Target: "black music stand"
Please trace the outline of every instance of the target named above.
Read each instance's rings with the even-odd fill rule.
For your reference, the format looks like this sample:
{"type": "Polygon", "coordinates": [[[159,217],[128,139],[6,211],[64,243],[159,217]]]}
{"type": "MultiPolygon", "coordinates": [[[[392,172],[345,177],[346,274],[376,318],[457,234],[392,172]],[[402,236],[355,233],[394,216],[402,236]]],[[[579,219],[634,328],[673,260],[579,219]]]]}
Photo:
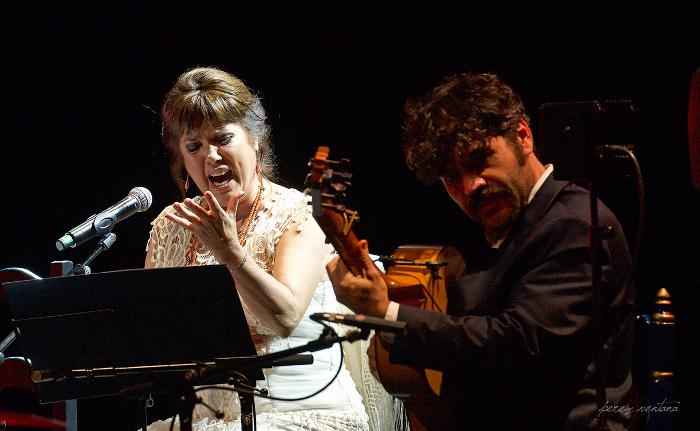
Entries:
{"type": "MultiPolygon", "coordinates": [[[[256,352],[233,280],[225,266],[217,266],[131,270],[7,283],[4,287],[12,312],[19,343],[34,372],[41,371],[53,377],[37,384],[41,403],[72,399],[89,398],[117,394],[129,388],[137,388],[155,379],[153,373],[109,373],[109,367],[133,367],[139,369],[145,366],[193,362],[204,362],[223,357],[256,357],[256,352]],[[101,377],[71,378],[71,370],[102,369],[101,377]]],[[[264,378],[259,366],[249,366],[243,371],[250,382],[264,378]]],[[[219,375],[212,383],[226,383],[226,376],[219,375]]]]}

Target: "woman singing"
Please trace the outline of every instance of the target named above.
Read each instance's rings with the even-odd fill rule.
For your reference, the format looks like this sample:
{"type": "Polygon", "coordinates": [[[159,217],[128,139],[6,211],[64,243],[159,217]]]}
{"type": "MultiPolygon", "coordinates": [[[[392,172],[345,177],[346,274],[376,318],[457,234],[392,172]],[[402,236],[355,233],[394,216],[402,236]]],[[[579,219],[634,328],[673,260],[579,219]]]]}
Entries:
{"type": "MultiPolygon", "coordinates": [[[[310,313],[335,311],[336,298],[323,268],[333,249],[324,242],[324,235],[310,214],[307,196],[270,181],[272,166],[269,139],[270,131],[260,99],[237,77],[215,68],[197,68],[182,74],[166,97],[161,113],[163,140],[172,157],[171,170],[185,197],[188,187],[196,186],[202,195],[169,205],[153,222],[145,264],[146,268],[223,264],[229,269],[243,304],[249,327],[259,355],[297,346],[318,338],[322,327],[308,319],[310,313]]],[[[368,425],[361,399],[348,372],[344,368],[331,386],[316,396],[302,401],[286,402],[256,398],[257,426],[258,430],[366,430],[368,425]]],[[[266,388],[273,397],[292,398],[312,393],[332,379],[340,363],[340,350],[333,348],[314,353],[314,365],[280,367],[265,370],[265,380],[256,382],[259,388],[266,388]]],[[[229,391],[206,391],[204,401],[225,413],[224,420],[213,420],[201,406],[195,409],[195,430],[240,430],[238,398],[229,391]]],[[[150,428],[159,429],[170,423],[154,423],[150,428]]]]}

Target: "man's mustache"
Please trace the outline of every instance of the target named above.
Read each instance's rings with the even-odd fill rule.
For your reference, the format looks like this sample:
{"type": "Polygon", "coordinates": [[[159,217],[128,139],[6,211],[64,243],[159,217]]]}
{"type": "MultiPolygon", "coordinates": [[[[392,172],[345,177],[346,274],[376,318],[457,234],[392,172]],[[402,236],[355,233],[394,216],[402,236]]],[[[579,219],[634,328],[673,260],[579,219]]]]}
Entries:
{"type": "Polygon", "coordinates": [[[498,185],[492,185],[494,184],[484,186],[473,193],[469,200],[469,209],[472,211],[477,211],[481,207],[485,205],[490,201],[496,198],[505,196],[506,197],[510,197],[510,192],[506,189],[498,185]]]}

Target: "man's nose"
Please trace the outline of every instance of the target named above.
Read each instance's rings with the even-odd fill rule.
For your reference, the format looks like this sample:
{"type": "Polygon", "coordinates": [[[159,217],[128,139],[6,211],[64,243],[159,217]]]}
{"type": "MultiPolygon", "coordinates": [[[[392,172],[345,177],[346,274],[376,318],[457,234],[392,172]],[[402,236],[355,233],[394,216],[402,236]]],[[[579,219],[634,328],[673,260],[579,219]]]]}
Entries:
{"type": "Polygon", "coordinates": [[[485,181],[482,177],[478,175],[468,174],[462,174],[462,186],[463,192],[466,196],[470,196],[474,194],[478,190],[486,185],[485,181]]]}

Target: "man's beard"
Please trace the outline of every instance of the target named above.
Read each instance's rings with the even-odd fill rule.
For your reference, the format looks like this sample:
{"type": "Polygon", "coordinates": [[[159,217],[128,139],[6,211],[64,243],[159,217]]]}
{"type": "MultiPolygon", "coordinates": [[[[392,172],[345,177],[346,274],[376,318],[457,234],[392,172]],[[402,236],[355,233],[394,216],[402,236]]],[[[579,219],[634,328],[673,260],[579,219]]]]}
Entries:
{"type": "Polygon", "coordinates": [[[500,233],[504,233],[508,231],[520,213],[524,204],[523,199],[518,196],[515,191],[493,183],[479,189],[470,197],[468,207],[475,221],[485,228],[490,236],[494,235],[499,236],[500,233]],[[480,208],[496,200],[504,201],[511,210],[508,217],[497,225],[491,226],[485,226],[486,221],[481,218],[479,211],[480,208]]]}

